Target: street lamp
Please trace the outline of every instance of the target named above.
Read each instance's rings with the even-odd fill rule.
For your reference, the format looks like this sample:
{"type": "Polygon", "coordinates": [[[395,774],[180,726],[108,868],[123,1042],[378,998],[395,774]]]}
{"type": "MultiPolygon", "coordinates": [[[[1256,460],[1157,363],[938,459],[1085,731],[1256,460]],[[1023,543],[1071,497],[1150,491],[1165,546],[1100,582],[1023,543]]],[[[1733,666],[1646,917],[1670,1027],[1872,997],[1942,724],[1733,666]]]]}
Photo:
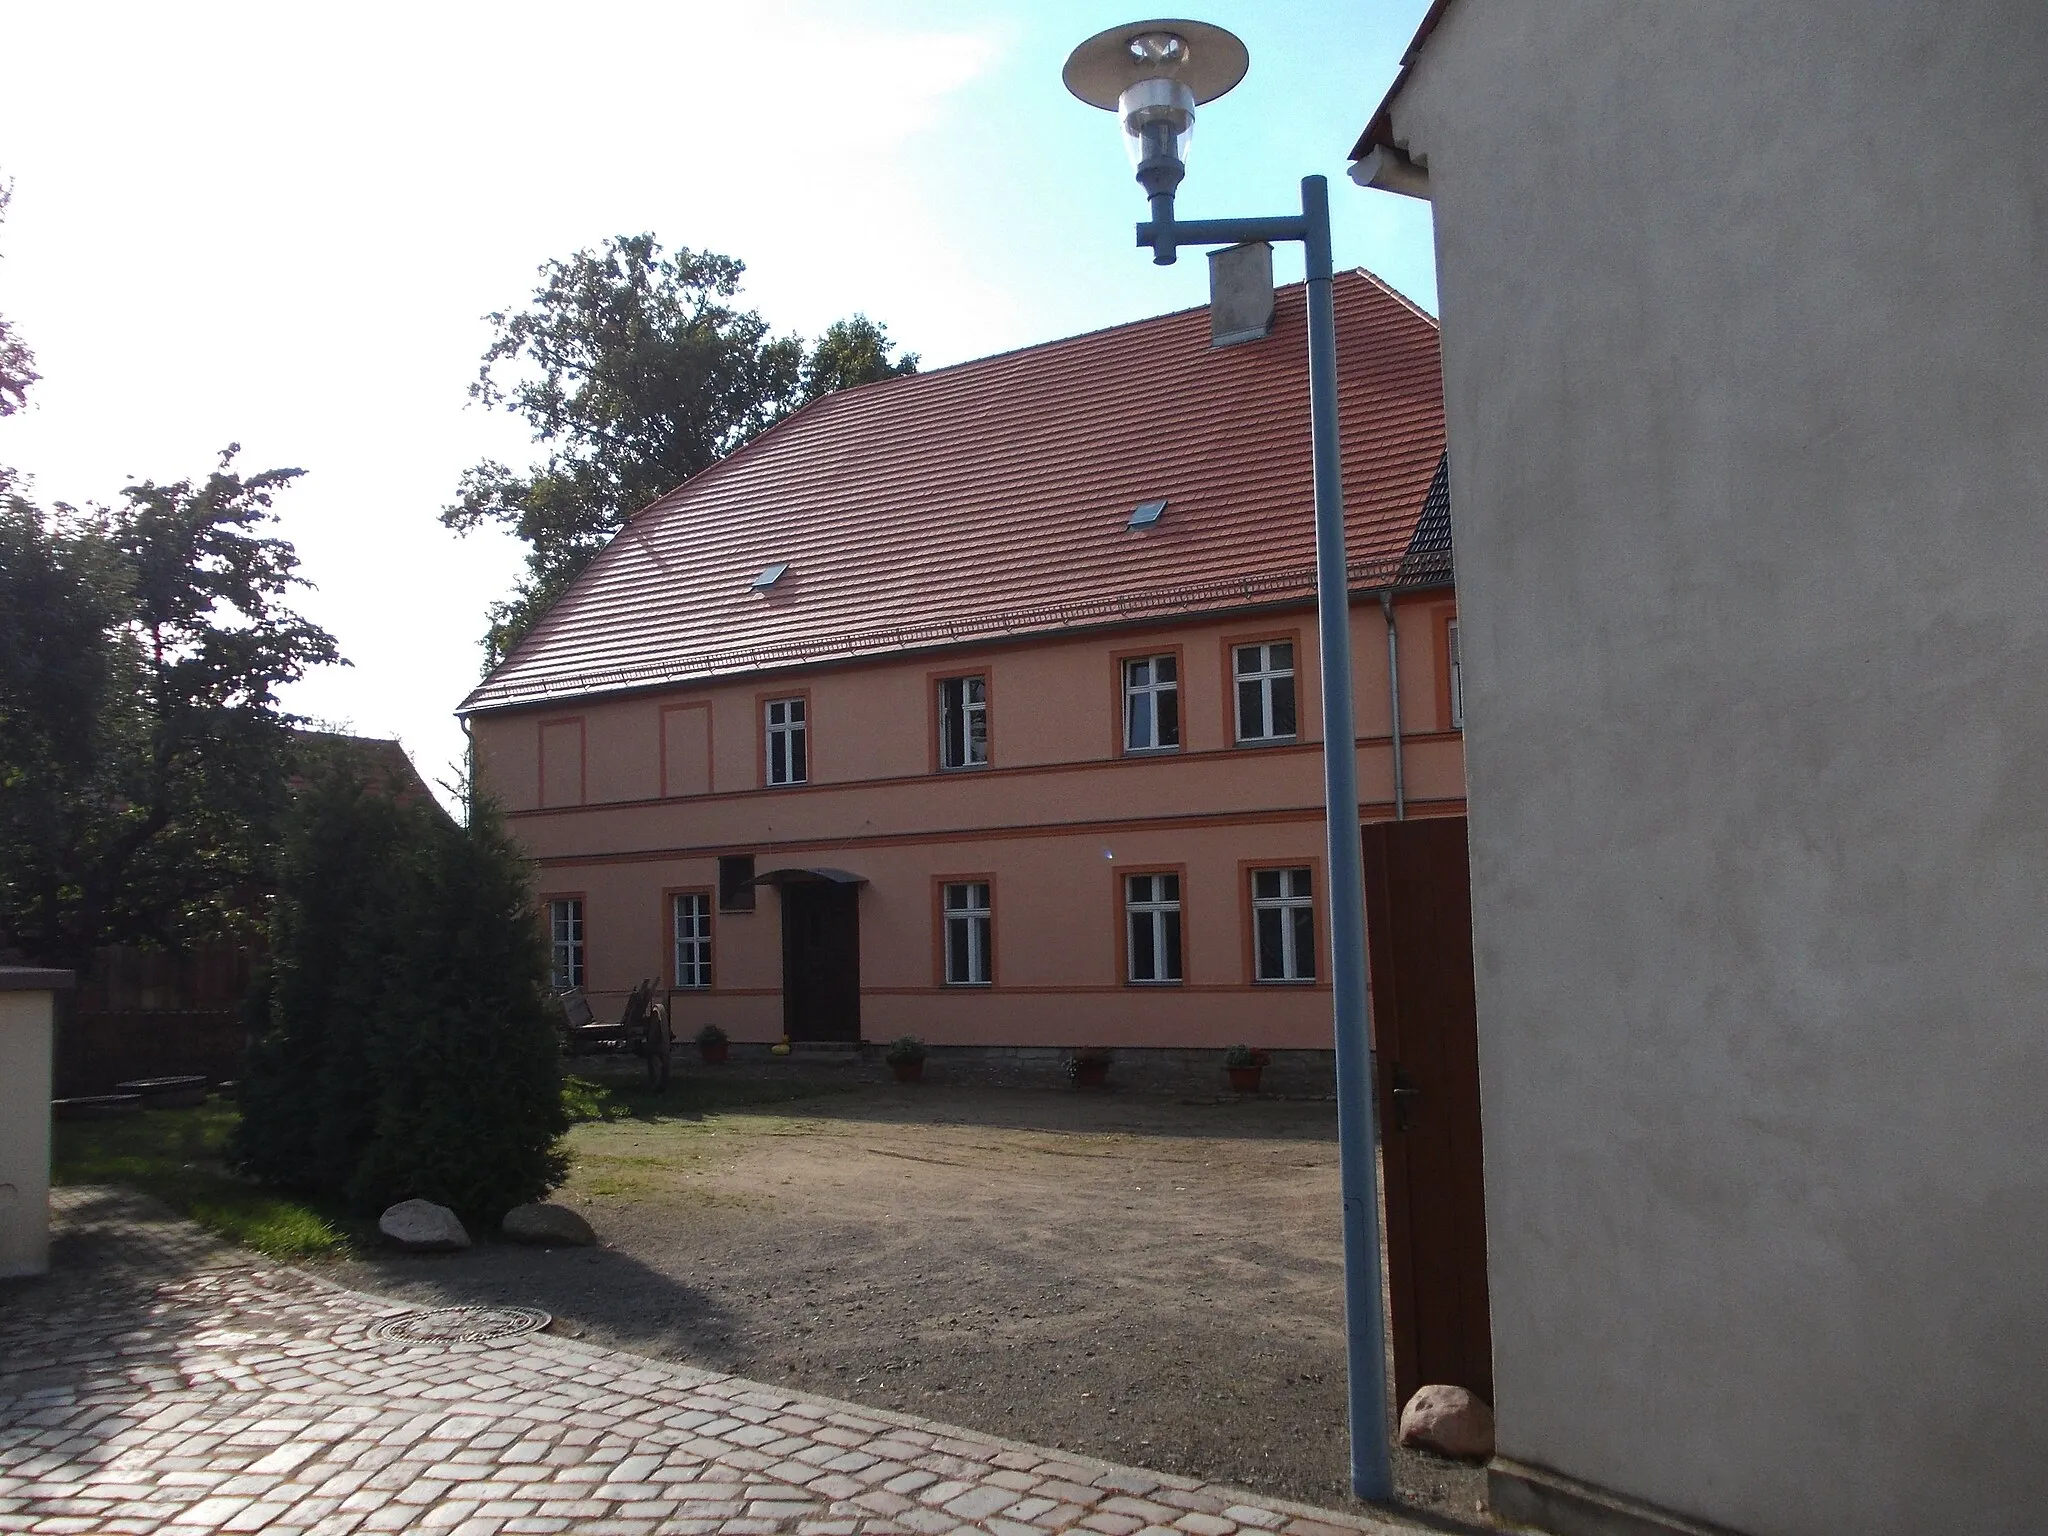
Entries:
{"type": "Polygon", "coordinates": [[[1378,1188],[1367,1010],[1367,978],[1349,619],[1349,585],[1343,523],[1327,183],[1321,175],[1303,178],[1301,214],[1263,219],[1177,221],[1173,206],[1197,107],[1230,91],[1247,73],[1248,53],[1240,40],[1221,28],[1185,20],[1153,20],[1111,28],[1075,48],[1062,74],[1069,91],[1089,105],[1117,112],[1152,218],[1137,226],[1137,244],[1152,249],[1156,264],[1172,264],[1178,247],[1299,240],[1305,248],[1330,918],[1345,1266],[1352,1490],[1361,1499],[1384,1501],[1393,1497],[1388,1444],[1378,1188]]]}

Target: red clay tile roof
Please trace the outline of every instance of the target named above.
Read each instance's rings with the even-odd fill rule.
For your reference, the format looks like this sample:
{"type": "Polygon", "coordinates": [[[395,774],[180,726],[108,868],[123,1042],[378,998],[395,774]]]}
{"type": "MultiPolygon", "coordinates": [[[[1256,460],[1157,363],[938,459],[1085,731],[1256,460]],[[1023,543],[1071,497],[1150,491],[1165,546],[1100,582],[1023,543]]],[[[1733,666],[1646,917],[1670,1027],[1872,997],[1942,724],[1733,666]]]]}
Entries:
{"type": "MultiPolygon", "coordinates": [[[[1313,594],[1312,492],[1303,287],[1281,288],[1271,337],[1212,351],[1203,307],[825,396],[637,514],[515,650],[463,703],[467,712],[868,655],[1304,598],[1313,594]],[[1167,498],[1166,515],[1148,531],[1125,527],[1139,502],[1167,498]],[[766,594],[750,590],[755,577],[781,561],[790,567],[766,594]]],[[[1342,272],[1335,283],[1348,545],[1354,585],[1391,582],[1407,549],[1446,443],[1436,322],[1369,273],[1342,272]]]]}

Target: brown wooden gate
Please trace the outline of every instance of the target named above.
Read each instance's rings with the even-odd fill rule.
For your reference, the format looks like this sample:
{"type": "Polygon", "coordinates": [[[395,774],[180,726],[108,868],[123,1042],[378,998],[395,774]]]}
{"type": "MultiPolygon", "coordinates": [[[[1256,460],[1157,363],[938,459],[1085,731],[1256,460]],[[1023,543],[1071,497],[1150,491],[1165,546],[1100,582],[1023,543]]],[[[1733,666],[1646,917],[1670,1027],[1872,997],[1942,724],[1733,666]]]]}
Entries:
{"type": "Polygon", "coordinates": [[[1492,1402],[1490,1322],[1487,1283],[1483,1169],[1466,820],[1460,817],[1372,823],[1364,828],[1365,887],[1374,1043],[1385,1190],[1390,1310],[1397,1398],[1403,1405],[1422,1384],[1458,1384],[1492,1402]]]}

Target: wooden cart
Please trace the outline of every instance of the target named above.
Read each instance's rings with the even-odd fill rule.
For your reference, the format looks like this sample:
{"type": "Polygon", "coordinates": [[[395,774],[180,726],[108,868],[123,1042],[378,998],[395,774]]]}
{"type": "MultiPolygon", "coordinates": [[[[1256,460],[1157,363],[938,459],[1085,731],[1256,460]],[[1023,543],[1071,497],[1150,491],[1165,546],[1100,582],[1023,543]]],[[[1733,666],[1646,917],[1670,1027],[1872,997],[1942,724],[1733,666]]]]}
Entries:
{"type": "Polygon", "coordinates": [[[597,1022],[581,987],[572,988],[558,994],[564,1011],[565,1046],[570,1055],[607,1050],[630,1050],[644,1061],[649,1088],[661,1092],[669,1083],[673,1043],[666,1010],[655,994],[658,983],[652,979],[641,982],[630,994],[617,1022],[597,1022]]]}

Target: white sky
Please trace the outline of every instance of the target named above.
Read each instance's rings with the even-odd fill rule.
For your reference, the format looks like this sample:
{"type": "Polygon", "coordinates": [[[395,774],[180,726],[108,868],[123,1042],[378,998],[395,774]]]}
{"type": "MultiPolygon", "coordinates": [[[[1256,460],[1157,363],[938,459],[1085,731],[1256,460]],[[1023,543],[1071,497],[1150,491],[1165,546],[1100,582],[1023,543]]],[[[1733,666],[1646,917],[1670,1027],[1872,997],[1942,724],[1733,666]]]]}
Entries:
{"type": "MultiPolygon", "coordinates": [[[[278,508],[314,590],[298,606],[337,635],[350,669],[328,669],[292,691],[291,707],[364,734],[399,736],[429,780],[452,777],[463,747],[451,711],[478,676],[484,607],[510,587],[520,550],[508,537],[450,534],[435,521],[466,465],[490,455],[522,467],[534,454],[517,419],[467,406],[491,311],[523,306],[540,263],[627,231],[742,258],[750,270],[741,302],[807,337],[860,309],[933,366],[1205,301],[1200,253],[1162,270],[1131,243],[1143,207],[1110,118],[1067,97],[1058,70],[1072,44],[1129,14],[1089,0],[870,0],[866,3],[641,3],[56,5],[0,0],[0,178],[15,182],[14,210],[0,236],[0,307],[35,351],[42,377],[27,412],[0,424],[0,460],[29,472],[38,500],[109,501],[132,479],[201,476],[230,441],[245,472],[287,464],[309,471],[278,508]]],[[[1254,62],[1244,86],[1202,113],[1180,206],[1188,218],[1293,212],[1300,175],[1329,176],[1339,264],[1369,266],[1434,310],[1427,209],[1346,183],[1343,158],[1387,84],[1427,1],[1216,0],[1199,13],[1244,37],[1254,62]]]]}

